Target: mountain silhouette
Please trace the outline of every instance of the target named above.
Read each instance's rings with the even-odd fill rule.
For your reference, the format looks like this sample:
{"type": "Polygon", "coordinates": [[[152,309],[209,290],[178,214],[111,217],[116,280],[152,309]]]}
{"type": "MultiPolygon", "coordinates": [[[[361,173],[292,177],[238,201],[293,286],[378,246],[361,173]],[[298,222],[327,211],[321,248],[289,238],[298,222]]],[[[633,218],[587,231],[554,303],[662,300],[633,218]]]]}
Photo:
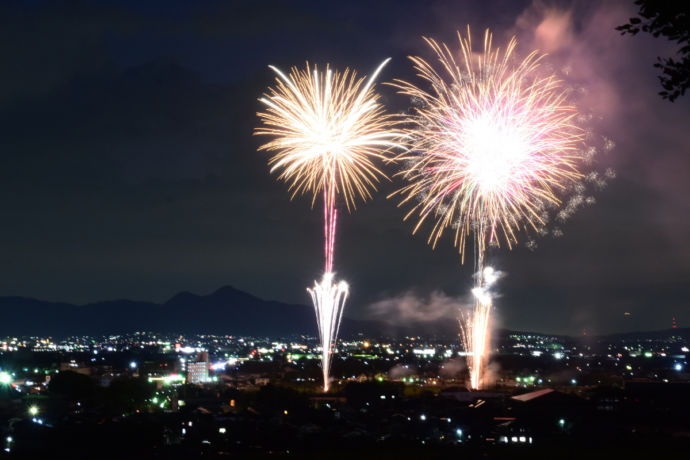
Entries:
{"type": "MultiPolygon", "coordinates": [[[[0,297],[0,309],[2,316],[0,323],[0,336],[40,336],[97,335],[129,333],[137,331],[153,331],[165,333],[204,333],[225,335],[284,336],[295,334],[317,335],[314,313],[312,306],[290,304],[264,300],[229,286],[225,286],[208,295],[198,295],[187,292],[178,293],[162,304],[150,302],[139,302],[124,299],[91,303],[84,305],[44,301],[21,297],[0,297]]],[[[384,324],[343,318],[341,330],[344,334],[360,332],[375,333],[386,328],[384,324]]]]}
{"type": "MultiPolygon", "coordinates": [[[[188,292],[180,292],[162,304],[121,299],[78,305],[19,297],[0,297],[0,336],[45,336],[62,337],[74,335],[89,335],[94,336],[145,331],[165,333],[235,335],[262,337],[286,337],[292,335],[305,334],[314,336],[318,333],[312,306],[268,301],[229,286],[225,286],[208,295],[198,295],[188,292]]],[[[382,321],[364,321],[343,317],[339,337],[348,338],[361,334],[370,335],[441,337],[458,340],[458,324],[456,320],[441,319],[434,321],[412,323],[394,326],[382,321]]],[[[612,340],[639,338],[661,338],[673,335],[690,339],[690,328],[657,331],[611,334],[600,338],[612,340]]],[[[504,337],[513,332],[508,330],[495,331],[495,338],[504,337]]]]}

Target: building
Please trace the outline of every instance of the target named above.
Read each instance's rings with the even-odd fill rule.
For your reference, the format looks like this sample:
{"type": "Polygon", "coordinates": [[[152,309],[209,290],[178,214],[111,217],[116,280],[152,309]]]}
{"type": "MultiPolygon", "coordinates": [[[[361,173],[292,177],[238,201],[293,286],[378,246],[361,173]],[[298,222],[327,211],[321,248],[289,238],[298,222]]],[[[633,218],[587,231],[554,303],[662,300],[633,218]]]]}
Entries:
{"type": "Polygon", "coordinates": [[[208,353],[203,352],[196,355],[195,361],[190,361],[186,363],[187,378],[187,382],[193,384],[205,383],[209,381],[209,368],[208,353]]]}

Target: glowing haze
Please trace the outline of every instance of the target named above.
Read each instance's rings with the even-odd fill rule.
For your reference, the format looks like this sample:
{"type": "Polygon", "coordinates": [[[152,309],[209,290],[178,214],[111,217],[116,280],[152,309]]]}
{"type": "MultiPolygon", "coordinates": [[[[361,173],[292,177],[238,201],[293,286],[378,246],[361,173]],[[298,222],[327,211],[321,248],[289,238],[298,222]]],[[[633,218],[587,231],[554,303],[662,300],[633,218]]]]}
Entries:
{"type": "Polygon", "coordinates": [[[505,49],[493,48],[491,32],[485,31],[482,52],[474,55],[469,28],[465,39],[458,33],[460,48],[456,54],[447,45],[428,38],[424,39],[435,55],[435,66],[418,56],[410,58],[423,84],[419,85],[396,79],[392,85],[417,103],[408,120],[408,151],[399,156],[407,166],[400,174],[408,183],[392,195],[401,195],[401,205],[411,204],[412,208],[404,218],[416,217],[415,233],[429,220],[432,226],[428,241],[434,247],[446,229],[453,229],[455,244],[464,260],[467,236],[473,235],[476,271],[474,311],[462,327],[466,346],[471,353],[469,364],[472,388],[480,388],[489,339],[491,296],[487,288],[493,283],[493,273],[485,264],[486,246],[505,244],[510,248],[516,243],[520,230],[537,231],[546,224],[545,209],[561,205],[557,194],[582,177],[578,167],[582,157],[583,132],[573,122],[578,110],[568,102],[568,89],[553,75],[541,71],[540,63],[544,56],[535,51],[519,62],[515,57],[516,38],[510,39],[505,49]]]}
{"type": "Polygon", "coordinates": [[[269,161],[271,172],[280,171],[278,179],[288,182],[293,197],[301,193],[312,194],[312,205],[322,194],[324,211],[324,249],[325,261],[323,279],[308,290],[314,305],[321,342],[324,391],[328,391],[330,363],[349,287],[345,282],[335,283],[333,271],[335,239],[337,216],[336,195],[342,195],[348,210],[354,209],[356,198],[367,200],[376,188],[376,183],[386,175],[374,164],[378,160],[383,160],[390,149],[398,146],[397,140],[402,134],[394,131],[395,121],[378,102],[379,96],[373,89],[374,81],[389,59],[381,63],[370,79],[358,78],[355,71],[333,72],[328,65],[324,72],[307,64],[305,69],[293,67],[289,75],[271,66],[277,75],[276,84],[260,100],[266,107],[265,112],[258,113],[262,125],[255,130],[255,134],[272,136],[272,140],[259,148],[274,153],[269,161]]]}

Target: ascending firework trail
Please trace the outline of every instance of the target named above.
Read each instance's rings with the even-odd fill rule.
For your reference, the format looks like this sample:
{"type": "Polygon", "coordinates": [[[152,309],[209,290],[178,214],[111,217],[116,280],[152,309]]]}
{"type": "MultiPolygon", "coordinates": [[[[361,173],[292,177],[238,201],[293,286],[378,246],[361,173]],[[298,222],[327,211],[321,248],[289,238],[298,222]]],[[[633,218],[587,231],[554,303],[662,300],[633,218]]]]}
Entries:
{"type": "Polygon", "coordinates": [[[269,162],[272,171],[280,170],[279,179],[288,182],[292,197],[301,193],[312,193],[312,204],[323,194],[325,267],[321,282],[315,282],[314,287],[307,289],[313,300],[321,342],[324,391],[328,391],[330,363],[348,291],[348,283],[334,281],[333,265],[337,215],[336,196],[341,194],[348,210],[355,209],[355,198],[369,199],[380,177],[387,177],[373,164],[377,160],[383,160],[390,149],[398,147],[397,140],[402,134],[393,130],[395,123],[378,102],[379,96],[373,90],[374,81],[388,59],[380,65],[369,79],[357,78],[356,73],[347,69],[342,73],[334,72],[327,66],[324,73],[307,64],[304,70],[293,67],[287,76],[275,67],[269,67],[277,74],[275,87],[271,87],[260,101],[266,106],[265,112],[257,113],[262,123],[254,134],[272,136],[272,140],[259,148],[274,153],[269,162]]]}
{"type": "Polygon", "coordinates": [[[407,166],[400,174],[408,183],[394,194],[402,197],[401,204],[411,204],[412,208],[405,218],[416,216],[415,233],[425,221],[433,222],[428,242],[434,247],[445,229],[450,227],[454,233],[454,241],[464,262],[467,235],[473,235],[476,274],[473,292],[475,300],[472,314],[466,317],[462,329],[465,348],[469,353],[470,387],[481,388],[489,343],[490,316],[492,305],[490,287],[496,277],[491,267],[485,267],[486,247],[504,242],[510,249],[517,241],[517,234],[524,230],[537,231],[546,224],[546,209],[560,206],[559,195],[582,177],[578,169],[583,157],[583,132],[574,122],[577,111],[568,101],[568,91],[554,75],[542,73],[539,67],[543,56],[534,51],[521,61],[514,60],[515,38],[511,39],[504,50],[492,49],[492,37],[488,29],[484,36],[483,53],[473,53],[468,27],[467,39],[458,34],[460,49],[456,55],[445,44],[424,38],[435,54],[437,65],[431,65],[418,56],[410,58],[422,82],[421,87],[398,79],[392,83],[400,92],[419,102],[407,119],[408,150],[399,157],[407,166]]]}

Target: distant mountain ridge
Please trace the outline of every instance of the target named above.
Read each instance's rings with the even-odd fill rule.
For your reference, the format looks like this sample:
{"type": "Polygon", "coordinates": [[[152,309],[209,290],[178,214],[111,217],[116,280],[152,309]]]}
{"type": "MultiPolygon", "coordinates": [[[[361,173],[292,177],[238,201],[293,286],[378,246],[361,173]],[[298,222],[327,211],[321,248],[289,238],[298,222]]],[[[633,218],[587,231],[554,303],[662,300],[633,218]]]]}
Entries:
{"type": "MultiPolygon", "coordinates": [[[[44,301],[22,297],[0,297],[0,336],[44,336],[63,337],[71,335],[102,335],[149,331],[165,333],[236,335],[248,335],[270,337],[283,337],[300,334],[317,335],[313,306],[267,301],[229,286],[225,286],[208,295],[199,295],[188,292],[180,292],[163,303],[133,301],[124,299],[98,302],[81,305],[59,302],[44,301]]],[[[381,321],[355,320],[344,316],[340,330],[342,338],[350,337],[356,334],[401,336],[406,335],[434,336],[450,338],[458,336],[458,323],[447,319],[394,326],[381,321]]],[[[690,338],[690,328],[611,334],[602,337],[621,339],[640,337],[653,338],[674,335],[690,338]]],[[[495,335],[504,337],[514,331],[500,330],[495,335]]]]}
{"type": "MultiPolygon", "coordinates": [[[[43,301],[24,297],[0,297],[0,311],[2,315],[0,322],[0,336],[36,336],[98,335],[124,333],[136,331],[157,331],[167,333],[203,333],[264,336],[284,336],[292,334],[317,334],[313,308],[305,305],[296,305],[264,300],[229,286],[225,286],[208,295],[198,295],[187,292],[178,293],[162,304],[127,300],[116,300],[77,305],[67,303],[43,301]]],[[[373,333],[386,328],[385,324],[344,318],[340,329],[344,333],[362,332],[373,333]]]]}

